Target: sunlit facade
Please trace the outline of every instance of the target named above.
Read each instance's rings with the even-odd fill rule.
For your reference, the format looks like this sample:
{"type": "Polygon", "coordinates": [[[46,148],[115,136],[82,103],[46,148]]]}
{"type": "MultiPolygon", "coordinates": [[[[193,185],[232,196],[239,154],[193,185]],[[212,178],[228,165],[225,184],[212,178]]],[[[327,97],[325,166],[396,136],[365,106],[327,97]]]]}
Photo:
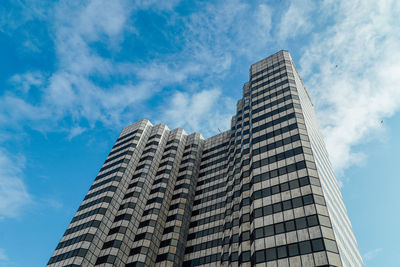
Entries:
{"type": "Polygon", "coordinates": [[[48,263],[49,266],[267,266],[351,266],[363,265],[352,230],[315,116],[312,103],[296,70],[289,52],[281,51],[252,65],[250,69],[250,81],[243,86],[243,97],[238,101],[236,114],[232,118],[230,129],[215,136],[205,139],[198,133],[187,134],[182,128],[171,130],[164,124],[153,125],[144,119],[124,128],[121,133],[48,263]]]}

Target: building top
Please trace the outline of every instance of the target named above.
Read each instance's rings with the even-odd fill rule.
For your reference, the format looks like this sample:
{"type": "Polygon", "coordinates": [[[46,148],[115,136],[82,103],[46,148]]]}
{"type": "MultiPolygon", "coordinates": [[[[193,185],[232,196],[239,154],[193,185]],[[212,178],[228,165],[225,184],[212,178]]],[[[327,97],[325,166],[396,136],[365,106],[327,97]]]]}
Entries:
{"type": "Polygon", "coordinates": [[[253,64],[251,65],[250,70],[250,77],[259,71],[264,70],[270,66],[279,62],[283,60],[291,60],[291,57],[289,51],[285,50],[282,50],[278,52],[253,64]]]}

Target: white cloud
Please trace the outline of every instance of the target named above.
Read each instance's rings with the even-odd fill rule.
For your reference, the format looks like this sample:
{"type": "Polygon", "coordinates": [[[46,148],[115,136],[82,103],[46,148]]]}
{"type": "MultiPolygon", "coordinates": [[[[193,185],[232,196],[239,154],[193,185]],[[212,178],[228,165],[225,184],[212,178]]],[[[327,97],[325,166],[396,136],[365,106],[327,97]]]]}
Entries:
{"type": "MultiPolygon", "coordinates": [[[[85,119],[93,126],[98,120],[107,125],[120,125],[123,112],[132,110],[133,104],[149,97],[158,90],[157,86],[144,79],[135,84],[114,82],[105,86],[92,80],[111,79],[112,75],[133,77],[132,66],[123,62],[115,62],[111,59],[100,55],[92,45],[97,42],[107,44],[109,50],[119,49],[118,45],[123,39],[123,34],[132,10],[131,3],[124,1],[90,1],[84,5],[77,5],[70,2],[62,2],[55,5],[53,9],[55,16],[49,16],[48,19],[52,26],[57,62],[57,67],[54,72],[46,75],[40,72],[29,72],[22,74],[16,74],[9,80],[15,89],[26,93],[33,87],[41,87],[37,94],[40,98],[34,105],[24,96],[17,96],[11,91],[7,92],[0,100],[4,112],[0,117],[0,122],[4,125],[15,124],[28,123],[31,127],[46,131],[52,128],[47,125],[51,124],[56,125],[59,120],[70,117],[77,123],[85,119]]],[[[73,128],[70,133],[69,138],[77,133],[78,128],[73,128]]],[[[25,20],[32,20],[31,16],[25,20]]]]}
{"type": "MultiPolygon", "coordinates": [[[[335,23],[323,32],[314,34],[312,44],[305,48],[300,63],[302,73],[310,90],[316,106],[330,156],[335,169],[341,172],[349,166],[362,162],[364,155],[360,152],[354,150],[355,146],[369,140],[382,131],[381,120],[391,116],[400,109],[400,64],[400,25],[393,22],[397,19],[400,8],[398,1],[344,1],[335,7],[337,13],[335,23]]],[[[323,8],[334,8],[328,5],[323,8]]]]}
{"type": "MultiPolygon", "coordinates": [[[[215,119],[228,127],[232,113],[228,113],[211,99],[206,102],[194,102],[195,98],[205,101],[202,93],[220,99],[225,92],[221,89],[204,90],[204,88],[220,88],[222,79],[245,62],[261,59],[275,44],[276,40],[289,42],[300,36],[312,41],[297,44],[304,52],[299,64],[301,72],[314,100],[334,167],[338,170],[343,170],[352,165],[362,162],[364,155],[354,150],[354,146],[363,142],[381,130],[380,119],[392,116],[399,108],[399,69],[400,51],[398,15],[399,3],[395,1],[326,1],[318,3],[305,0],[292,2],[280,18],[280,13],[265,4],[252,5],[248,2],[237,0],[199,3],[197,10],[184,17],[173,10],[178,1],[160,4],[150,0],[144,0],[133,3],[126,1],[89,1],[82,5],[63,2],[54,5],[50,12],[43,6],[36,7],[33,15],[27,16],[22,20],[33,20],[32,16],[48,20],[54,41],[56,57],[56,68],[53,73],[30,72],[14,75],[11,81],[17,89],[26,92],[40,86],[41,100],[34,104],[24,97],[7,92],[0,99],[0,125],[8,125],[30,123],[32,127],[48,130],[65,118],[72,118],[73,124],[69,139],[83,129],[82,122],[91,126],[98,122],[108,126],[119,127],[135,119],[135,114],[149,113],[157,119],[165,118],[171,126],[184,127],[204,133],[216,133],[218,126],[195,116],[209,118],[206,111],[212,110],[215,119]],[[146,62],[126,62],[116,60],[99,52],[97,45],[101,44],[110,54],[117,53],[128,34],[141,35],[134,26],[135,12],[142,9],[149,9],[164,14],[169,26],[179,26],[178,34],[173,36],[171,43],[179,44],[179,49],[146,62]],[[164,102],[177,104],[171,107],[170,117],[156,114],[160,109],[145,109],[143,103],[159,93],[178,84],[188,91],[181,93],[176,93],[164,102]],[[179,115],[178,101],[184,106],[181,111],[187,115],[187,119],[179,115]],[[277,28],[272,28],[272,21],[279,21],[277,28]],[[197,113],[189,113],[193,105],[197,113]]],[[[233,112],[235,106],[233,100],[227,99],[232,105],[226,109],[233,112]]]]}
{"type": "Polygon", "coordinates": [[[25,120],[40,121],[46,120],[50,118],[50,114],[47,111],[46,107],[42,106],[36,106],[31,104],[20,98],[13,96],[7,95],[0,99],[0,124],[5,125],[8,127],[13,126],[17,127],[21,127],[21,121],[25,120]]]}
{"type": "Polygon", "coordinates": [[[19,216],[22,211],[27,205],[31,203],[31,198],[21,177],[25,159],[22,157],[14,157],[12,158],[3,151],[5,150],[0,150],[0,218],[9,217],[15,217],[19,216]]]}
{"type": "Polygon", "coordinates": [[[367,261],[369,261],[375,258],[381,253],[383,249],[381,248],[375,248],[377,249],[372,249],[374,250],[369,251],[363,255],[363,258],[367,261]]]}
{"type": "Polygon", "coordinates": [[[270,32],[272,28],[272,14],[271,8],[264,4],[259,4],[257,8],[256,7],[256,11],[255,15],[256,21],[252,26],[257,28],[253,30],[257,33],[259,39],[264,39],[266,42],[270,36],[270,32]]]}
{"type": "Polygon", "coordinates": [[[280,22],[279,27],[278,36],[281,41],[288,39],[292,39],[297,36],[303,34],[307,33],[312,30],[313,26],[313,19],[310,14],[314,11],[315,5],[313,1],[309,0],[300,0],[291,2],[291,3],[288,9],[283,15],[280,22]]]}
{"type": "MultiPolygon", "coordinates": [[[[130,122],[138,105],[171,84],[184,84],[188,77],[203,77],[207,75],[211,85],[214,74],[219,78],[233,65],[233,56],[252,56],[254,52],[264,50],[271,28],[271,9],[262,3],[254,9],[245,2],[234,0],[227,2],[220,2],[215,5],[209,4],[201,4],[201,9],[187,17],[172,18],[170,23],[183,24],[183,34],[177,38],[182,38],[183,46],[181,51],[149,62],[136,63],[116,61],[99,53],[95,44],[101,43],[111,52],[118,52],[120,42],[124,40],[126,34],[132,33],[132,15],[139,9],[155,8],[155,1],[141,1],[134,5],[126,1],[115,1],[111,4],[106,1],[90,1],[83,5],[69,2],[62,2],[55,5],[53,11],[55,15],[48,18],[52,26],[57,61],[56,70],[52,73],[45,75],[39,72],[30,72],[23,74],[17,74],[11,79],[15,88],[26,92],[33,86],[40,86],[41,100],[33,106],[28,100],[9,93],[7,97],[2,99],[3,105],[11,108],[6,112],[14,114],[15,121],[25,121],[35,128],[43,127],[42,131],[50,130],[49,123],[55,125],[59,121],[69,116],[78,126],[81,120],[88,121],[91,126],[99,121],[108,126],[120,126],[130,122]],[[249,36],[258,36],[250,39],[249,36]]],[[[174,14],[172,10],[177,1],[166,5],[158,5],[156,10],[165,10],[174,14]]],[[[70,137],[76,133],[77,127],[70,132],[70,137]]],[[[5,116],[0,122],[7,123],[7,117],[5,116]]]]}
{"type": "Polygon", "coordinates": [[[31,88],[32,87],[37,87],[42,85],[44,81],[44,79],[43,75],[39,72],[27,72],[23,74],[16,74],[10,78],[10,82],[15,85],[16,85],[16,89],[21,90],[22,90],[23,93],[27,93],[31,88]]]}
{"type": "MultiPolygon", "coordinates": [[[[155,3],[150,1],[137,2],[135,6],[126,1],[92,1],[84,5],[77,5],[70,2],[62,2],[54,6],[54,21],[51,21],[54,32],[54,39],[57,62],[56,70],[46,76],[39,72],[30,72],[23,74],[16,74],[10,79],[15,89],[27,92],[33,86],[41,86],[39,94],[41,98],[34,106],[27,100],[10,92],[0,100],[4,103],[5,114],[10,113],[16,122],[25,121],[35,128],[43,127],[47,132],[49,123],[56,125],[59,120],[69,117],[78,125],[81,120],[88,121],[91,126],[99,121],[108,126],[120,126],[131,121],[134,112],[141,102],[148,99],[168,85],[185,81],[189,75],[199,75],[208,70],[204,64],[194,61],[186,60],[186,54],[178,56],[176,62],[168,59],[149,62],[134,63],[119,61],[115,61],[111,58],[101,55],[96,49],[96,43],[103,43],[110,52],[118,51],[119,43],[123,41],[125,34],[132,30],[130,18],[133,12],[140,8],[152,8],[155,3]]],[[[164,9],[169,10],[175,4],[171,3],[167,5],[157,6],[157,10],[164,9]]],[[[10,117],[4,116],[0,118],[0,123],[6,124],[10,117]]],[[[230,63],[229,58],[220,63],[225,69],[230,63]]],[[[78,128],[71,129],[69,138],[75,135],[78,128]]]]}
{"type": "Polygon", "coordinates": [[[70,129],[68,137],[69,141],[70,140],[75,137],[81,134],[86,131],[86,129],[79,126],[77,126],[70,129]]]}
{"type": "Polygon", "coordinates": [[[42,202],[44,206],[49,207],[56,210],[61,210],[63,207],[64,206],[63,203],[56,199],[50,198],[45,198],[47,199],[42,199],[41,202],[42,202]]]}
{"type": "MultiPolygon", "coordinates": [[[[241,57],[253,59],[257,53],[264,55],[266,46],[270,41],[272,12],[269,6],[262,4],[253,7],[246,2],[234,0],[225,2],[209,3],[202,5],[200,9],[186,18],[180,18],[184,26],[184,45],[180,58],[184,58],[184,66],[176,69],[189,73],[187,75],[202,77],[206,81],[202,84],[210,84],[213,88],[213,80],[219,80],[224,77],[228,70],[232,70],[233,64],[240,62],[241,57]],[[189,70],[185,66],[190,66],[189,70]]],[[[184,89],[193,87],[194,89],[176,93],[165,102],[172,103],[164,108],[160,120],[167,123],[170,127],[181,127],[190,132],[197,131],[205,136],[209,136],[218,133],[218,129],[225,130],[230,128],[230,122],[236,106],[236,101],[229,97],[223,96],[222,89],[200,89],[196,86],[189,84],[184,89]]],[[[184,78],[180,81],[185,83],[184,78]]]]}
{"type": "Polygon", "coordinates": [[[73,23],[78,23],[72,27],[76,30],[80,30],[80,35],[91,40],[97,40],[99,36],[104,34],[110,37],[118,37],[124,27],[130,11],[132,6],[127,3],[122,1],[112,1],[112,2],[103,0],[105,1],[91,1],[78,15],[78,19],[73,23]]]}
{"type": "Polygon", "coordinates": [[[2,248],[0,248],[0,261],[7,261],[8,259],[8,258],[4,249],[2,248]]]}
{"type": "Polygon", "coordinates": [[[155,0],[137,0],[136,2],[135,0],[136,7],[142,9],[148,9],[150,8],[154,10],[158,10],[160,11],[165,10],[169,11],[173,9],[180,1],[180,0],[161,1],[155,0]]]}
{"type": "Polygon", "coordinates": [[[253,58],[255,54],[265,50],[267,44],[271,41],[268,37],[270,36],[272,11],[265,3],[254,7],[243,1],[234,0],[232,1],[222,1],[215,3],[204,5],[202,9],[192,14],[186,20],[184,17],[185,33],[185,46],[184,53],[187,53],[188,58],[206,65],[207,72],[216,73],[220,73],[229,69],[234,61],[239,61],[239,57],[244,56],[248,58],[253,58]]]}
{"type": "Polygon", "coordinates": [[[220,89],[212,89],[208,90],[203,90],[193,94],[177,92],[172,96],[171,104],[164,109],[162,115],[162,120],[172,127],[180,127],[185,129],[189,133],[196,131],[207,137],[221,129],[223,131],[230,128],[230,119],[234,110],[234,103],[232,99],[222,96],[220,89]]]}

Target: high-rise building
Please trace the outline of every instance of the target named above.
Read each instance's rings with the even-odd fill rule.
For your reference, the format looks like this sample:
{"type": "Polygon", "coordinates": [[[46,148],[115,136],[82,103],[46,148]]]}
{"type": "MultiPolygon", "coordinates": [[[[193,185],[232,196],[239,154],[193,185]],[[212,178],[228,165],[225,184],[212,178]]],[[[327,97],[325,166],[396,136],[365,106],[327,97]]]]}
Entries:
{"type": "Polygon", "coordinates": [[[236,115],[232,116],[231,129],[205,140],[199,133],[188,134],[181,128],[171,130],[164,124],[153,125],[147,120],[143,119],[123,129],[121,133],[48,263],[49,266],[244,266],[363,266],[362,262],[337,182],[333,172],[314,112],[311,100],[288,52],[281,51],[252,65],[250,69],[250,81],[243,85],[243,98],[238,101],[236,115]]]}

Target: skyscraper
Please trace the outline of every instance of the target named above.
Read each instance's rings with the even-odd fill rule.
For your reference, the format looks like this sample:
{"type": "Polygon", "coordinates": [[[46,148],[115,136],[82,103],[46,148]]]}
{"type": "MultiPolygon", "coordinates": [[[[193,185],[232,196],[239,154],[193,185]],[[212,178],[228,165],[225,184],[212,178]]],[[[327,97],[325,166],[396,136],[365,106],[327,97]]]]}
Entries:
{"type": "Polygon", "coordinates": [[[153,125],[147,120],[143,119],[123,129],[121,133],[48,263],[49,266],[223,266],[289,266],[359,266],[363,265],[336,179],[333,173],[314,112],[311,100],[288,52],[281,51],[252,65],[250,69],[250,81],[243,85],[243,98],[238,101],[236,114],[231,119],[231,129],[205,140],[199,133],[188,134],[181,128],[171,130],[164,124],[153,125]]]}

